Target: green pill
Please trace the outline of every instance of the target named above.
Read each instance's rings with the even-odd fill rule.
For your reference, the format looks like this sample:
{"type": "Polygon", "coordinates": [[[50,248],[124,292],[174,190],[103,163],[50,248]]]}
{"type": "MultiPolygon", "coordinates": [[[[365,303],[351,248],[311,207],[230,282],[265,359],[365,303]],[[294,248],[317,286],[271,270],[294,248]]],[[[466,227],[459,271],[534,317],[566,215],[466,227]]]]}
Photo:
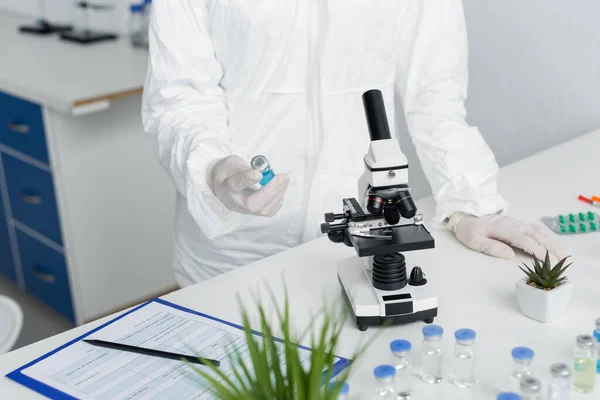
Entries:
{"type": "Polygon", "coordinates": [[[567,226],[563,225],[560,225],[560,228],[559,228],[562,234],[563,233],[567,233],[568,229],[567,226]]]}
{"type": "Polygon", "coordinates": [[[598,226],[597,223],[593,222],[591,222],[590,225],[590,227],[592,231],[596,231],[598,230],[598,226]]]}
{"type": "Polygon", "coordinates": [[[586,232],[588,228],[587,225],[588,224],[581,223],[580,225],[580,229],[582,232],[586,232]]]}
{"type": "Polygon", "coordinates": [[[570,224],[569,226],[569,230],[574,233],[577,232],[577,226],[573,224],[570,224]]]}
{"type": "Polygon", "coordinates": [[[576,220],[576,216],[573,214],[569,214],[569,219],[571,222],[575,222],[576,220]]]}
{"type": "Polygon", "coordinates": [[[563,224],[566,222],[566,217],[564,215],[560,215],[558,218],[560,223],[563,224]]]}
{"type": "Polygon", "coordinates": [[[586,219],[586,214],[582,212],[579,213],[579,218],[581,221],[585,221],[586,219]]]}
{"type": "Polygon", "coordinates": [[[588,212],[588,216],[589,220],[593,220],[592,221],[596,219],[596,215],[592,212],[588,212]]]}

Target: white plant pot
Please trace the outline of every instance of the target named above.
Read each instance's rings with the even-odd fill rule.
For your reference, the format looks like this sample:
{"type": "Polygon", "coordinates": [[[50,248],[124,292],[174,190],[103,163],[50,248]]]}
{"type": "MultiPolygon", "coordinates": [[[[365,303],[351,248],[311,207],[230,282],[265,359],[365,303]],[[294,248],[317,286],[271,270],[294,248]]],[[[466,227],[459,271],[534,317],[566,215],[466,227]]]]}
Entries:
{"type": "Polygon", "coordinates": [[[527,284],[528,277],[518,281],[516,285],[517,298],[521,311],[525,316],[544,323],[551,322],[561,317],[566,311],[569,305],[572,293],[572,283],[567,280],[557,288],[549,291],[536,288],[527,284]]]}

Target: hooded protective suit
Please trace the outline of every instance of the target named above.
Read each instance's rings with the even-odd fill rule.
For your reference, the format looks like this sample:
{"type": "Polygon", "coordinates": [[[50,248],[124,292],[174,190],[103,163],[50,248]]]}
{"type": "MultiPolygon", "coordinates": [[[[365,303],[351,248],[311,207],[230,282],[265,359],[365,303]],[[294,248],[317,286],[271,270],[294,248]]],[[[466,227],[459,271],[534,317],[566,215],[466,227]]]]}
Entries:
{"type": "Polygon", "coordinates": [[[318,237],[323,214],[339,208],[344,197],[357,197],[357,182],[364,169],[362,158],[370,145],[361,96],[368,89],[381,89],[389,115],[393,115],[395,92],[402,99],[409,130],[437,203],[435,222],[441,222],[458,211],[477,216],[500,212],[507,206],[495,187],[498,167],[493,154],[476,128],[466,125],[464,104],[467,90],[467,36],[461,0],[155,0],[150,31],[150,63],[144,95],[143,114],[145,128],[178,190],[174,263],[178,282],[183,286],[203,280],[318,237]],[[272,219],[231,212],[217,199],[205,180],[210,163],[234,153],[249,161],[256,153],[266,155],[276,173],[289,174],[289,185],[282,208],[272,219]]]}

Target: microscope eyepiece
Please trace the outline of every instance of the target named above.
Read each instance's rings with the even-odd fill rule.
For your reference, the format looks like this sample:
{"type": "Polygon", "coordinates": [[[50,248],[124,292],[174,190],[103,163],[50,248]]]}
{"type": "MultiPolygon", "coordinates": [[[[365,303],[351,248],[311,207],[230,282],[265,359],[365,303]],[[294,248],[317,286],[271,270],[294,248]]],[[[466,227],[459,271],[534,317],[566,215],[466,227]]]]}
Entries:
{"type": "Polygon", "coordinates": [[[371,141],[391,139],[391,134],[382,93],[380,90],[374,89],[366,92],[362,95],[363,104],[367,120],[371,141]]]}
{"type": "Polygon", "coordinates": [[[412,218],[417,214],[417,208],[411,195],[408,191],[404,191],[398,198],[395,202],[395,204],[399,212],[402,217],[407,219],[412,218]]]}

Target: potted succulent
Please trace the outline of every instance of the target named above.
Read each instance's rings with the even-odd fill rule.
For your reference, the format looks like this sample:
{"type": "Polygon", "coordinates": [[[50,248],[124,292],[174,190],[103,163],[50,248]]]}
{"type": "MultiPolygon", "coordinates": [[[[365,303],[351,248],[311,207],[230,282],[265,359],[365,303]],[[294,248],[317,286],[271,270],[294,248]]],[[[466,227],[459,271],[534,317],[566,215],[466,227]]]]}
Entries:
{"type": "Polygon", "coordinates": [[[541,322],[550,322],[557,319],[563,315],[567,309],[569,304],[572,292],[572,284],[563,273],[573,264],[564,265],[569,257],[562,259],[555,266],[551,263],[549,254],[547,251],[544,262],[534,257],[533,269],[524,264],[524,268],[519,267],[527,276],[523,279],[518,281],[516,285],[517,297],[521,312],[528,317],[541,322]]]}
{"type": "MultiPolygon", "coordinates": [[[[208,368],[194,368],[200,378],[210,385],[214,398],[222,400],[272,400],[333,400],[348,390],[347,380],[354,364],[367,348],[366,344],[357,345],[357,349],[350,359],[350,364],[338,375],[334,376],[336,360],[334,353],[339,342],[347,315],[326,306],[316,315],[311,318],[312,323],[299,334],[295,334],[293,327],[293,318],[290,314],[286,292],[285,304],[281,307],[276,305],[275,318],[268,318],[264,306],[259,303],[257,307],[258,323],[260,330],[260,336],[254,335],[251,327],[250,314],[241,303],[243,326],[249,357],[245,362],[237,350],[233,348],[227,361],[232,367],[230,373],[207,363],[208,368]],[[310,360],[302,360],[298,344],[308,338],[311,351],[310,360]],[[276,332],[279,332],[280,339],[276,339],[276,332]],[[315,326],[317,319],[321,322],[315,326]]],[[[275,301],[272,291],[271,300],[275,301]]]]}

